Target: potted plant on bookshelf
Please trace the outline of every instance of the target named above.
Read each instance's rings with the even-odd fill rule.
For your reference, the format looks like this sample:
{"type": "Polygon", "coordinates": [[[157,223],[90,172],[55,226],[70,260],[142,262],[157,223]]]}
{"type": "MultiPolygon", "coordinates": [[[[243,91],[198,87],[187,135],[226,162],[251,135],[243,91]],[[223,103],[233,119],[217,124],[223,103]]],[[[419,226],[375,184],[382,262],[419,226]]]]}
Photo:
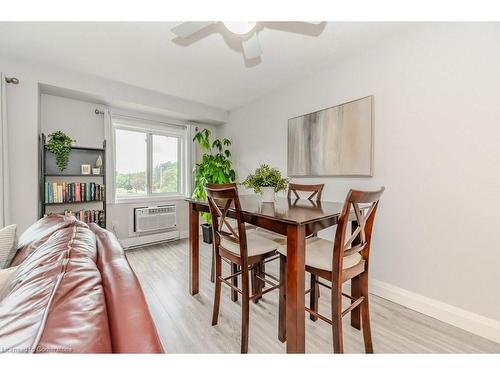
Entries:
{"type": "Polygon", "coordinates": [[[276,168],[272,168],[266,164],[261,164],[255,171],[253,174],[249,174],[242,184],[248,188],[252,188],[256,194],[262,194],[262,202],[275,202],[275,193],[286,189],[289,181],[287,178],[283,178],[280,171],[276,168]]]}
{"type": "Polygon", "coordinates": [[[75,142],[71,138],[61,131],[57,131],[48,135],[49,140],[47,144],[47,150],[54,154],[56,158],[56,163],[58,167],[61,172],[65,170],[67,166],[71,149],[72,142],[75,142]]]}
{"type": "MultiPolygon", "coordinates": [[[[206,198],[206,194],[204,188],[205,184],[212,183],[222,184],[223,183],[230,183],[236,181],[236,174],[234,170],[230,159],[231,155],[229,148],[231,141],[225,138],[221,140],[219,139],[211,140],[211,134],[208,129],[204,129],[194,134],[193,142],[197,142],[202,152],[200,161],[196,164],[194,169],[195,177],[195,186],[192,197],[201,200],[206,198]]],[[[212,243],[212,237],[211,218],[209,213],[201,213],[201,217],[206,222],[202,225],[203,241],[210,244],[212,243]]]]}

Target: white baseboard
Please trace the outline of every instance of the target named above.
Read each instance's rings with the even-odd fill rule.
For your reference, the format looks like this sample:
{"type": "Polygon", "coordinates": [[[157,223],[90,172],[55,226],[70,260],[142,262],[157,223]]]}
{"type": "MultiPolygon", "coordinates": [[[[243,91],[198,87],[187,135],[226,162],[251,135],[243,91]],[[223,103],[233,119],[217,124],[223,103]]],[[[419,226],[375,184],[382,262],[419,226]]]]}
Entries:
{"type": "Polygon", "coordinates": [[[495,342],[500,343],[500,321],[489,318],[442,302],[401,288],[378,280],[370,279],[370,293],[399,304],[416,311],[462,329],[495,342]]]}
{"type": "Polygon", "coordinates": [[[125,250],[136,247],[151,244],[158,243],[158,242],[175,240],[188,238],[189,232],[185,230],[183,231],[172,231],[150,235],[138,236],[134,237],[130,237],[123,239],[118,239],[121,245],[125,250]]]}
{"type": "MultiPolygon", "coordinates": [[[[179,231],[179,237],[180,239],[184,239],[189,237],[189,230],[182,230],[184,231],[179,231]]],[[[202,230],[200,225],[199,232],[200,241],[202,241],[202,230]]]]}
{"type": "Polygon", "coordinates": [[[169,232],[158,233],[154,234],[131,237],[119,240],[120,243],[125,250],[130,248],[152,244],[165,241],[176,240],[181,238],[181,232],[177,231],[167,231],[169,232]]]}

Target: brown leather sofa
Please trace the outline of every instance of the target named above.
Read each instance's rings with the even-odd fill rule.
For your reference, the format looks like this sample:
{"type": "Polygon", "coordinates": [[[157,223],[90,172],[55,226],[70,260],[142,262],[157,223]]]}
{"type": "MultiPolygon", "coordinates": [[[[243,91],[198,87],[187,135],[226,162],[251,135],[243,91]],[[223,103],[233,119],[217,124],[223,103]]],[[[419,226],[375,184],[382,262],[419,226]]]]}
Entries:
{"type": "Polygon", "coordinates": [[[31,226],[19,239],[18,251],[10,266],[18,266],[4,285],[0,298],[0,352],[55,353],[162,353],[163,349],[150,314],[141,288],[136,276],[130,267],[121,247],[113,234],[93,224],[88,225],[69,217],[54,215],[42,219],[31,226]]]}

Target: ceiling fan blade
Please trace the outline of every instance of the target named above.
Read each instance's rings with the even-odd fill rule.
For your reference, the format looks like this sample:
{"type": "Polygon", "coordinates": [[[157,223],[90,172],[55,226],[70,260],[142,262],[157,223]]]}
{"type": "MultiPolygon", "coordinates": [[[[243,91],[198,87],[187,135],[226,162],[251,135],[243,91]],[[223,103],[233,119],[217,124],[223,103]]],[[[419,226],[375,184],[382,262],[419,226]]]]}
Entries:
{"type": "Polygon", "coordinates": [[[197,22],[192,21],[194,22],[184,22],[172,28],[171,31],[176,35],[182,38],[186,38],[192,35],[206,27],[216,22],[213,21],[197,22]]]}
{"type": "Polygon", "coordinates": [[[246,59],[253,59],[259,57],[261,54],[261,50],[259,41],[256,31],[249,39],[242,41],[242,47],[244,55],[246,59]]]}
{"type": "Polygon", "coordinates": [[[327,22],[323,21],[319,22],[313,21],[275,21],[277,22],[269,21],[264,22],[264,27],[270,29],[277,30],[290,33],[300,34],[317,37],[321,34],[327,25],[327,22]]]}

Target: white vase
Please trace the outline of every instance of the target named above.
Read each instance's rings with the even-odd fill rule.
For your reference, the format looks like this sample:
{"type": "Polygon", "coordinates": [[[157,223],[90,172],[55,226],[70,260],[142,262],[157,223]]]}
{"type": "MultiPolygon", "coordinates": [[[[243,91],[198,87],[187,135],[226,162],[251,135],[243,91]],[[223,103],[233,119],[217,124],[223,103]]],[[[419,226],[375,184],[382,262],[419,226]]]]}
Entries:
{"type": "Polygon", "coordinates": [[[273,187],[261,187],[262,195],[262,202],[274,202],[275,200],[275,192],[273,187]]]}

